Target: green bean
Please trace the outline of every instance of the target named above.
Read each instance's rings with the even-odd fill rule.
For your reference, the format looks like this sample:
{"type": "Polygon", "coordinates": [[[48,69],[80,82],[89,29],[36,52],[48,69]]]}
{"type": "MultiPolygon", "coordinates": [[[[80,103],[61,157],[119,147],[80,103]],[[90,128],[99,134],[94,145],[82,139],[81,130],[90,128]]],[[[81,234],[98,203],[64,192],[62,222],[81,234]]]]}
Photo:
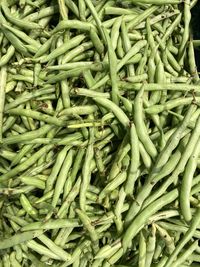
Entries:
{"type": "Polygon", "coordinates": [[[167,180],[166,181],[154,195],[154,199],[155,199],[161,195],[163,195],[162,194],[171,183],[177,183],[177,179],[179,174],[184,171],[185,166],[193,151],[196,144],[197,144],[198,136],[199,138],[198,131],[199,123],[200,119],[199,118],[196,124],[195,129],[192,133],[191,137],[186,145],[187,153],[184,151],[181,158],[169,179],[167,180]]]}
{"type": "Polygon", "coordinates": [[[96,232],[94,227],[91,224],[90,220],[86,214],[82,211],[80,209],[76,209],[76,213],[77,213],[84,226],[87,230],[91,238],[92,242],[94,242],[94,250],[96,250],[98,246],[98,240],[99,238],[97,232],[96,232]]]}
{"type": "Polygon", "coordinates": [[[46,247],[42,245],[37,243],[36,241],[32,240],[31,240],[26,243],[28,248],[29,248],[38,253],[42,255],[44,255],[50,258],[50,259],[54,259],[58,260],[62,259],[50,250],[46,248],[46,247]]]}
{"type": "Polygon", "coordinates": [[[66,154],[69,149],[68,145],[67,147],[66,145],[60,152],[57,157],[56,160],[55,164],[52,169],[52,171],[47,180],[46,183],[45,193],[46,193],[52,190],[53,188],[54,183],[59,172],[64,161],[66,154]]]}
{"type": "Polygon", "coordinates": [[[118,38],[117,44],[117,48],[116,46],[117,51],[116,51],[119,58],[122,59],[124,56],[125,55],[122,43],[122,39],[120,35],[118,38]]]}
{"type": "MultiPolygon", "coordinates": [[[[170,159],[163,167],[161,172],[154,176],[153,180],[152,178],[152,183],[157,182],[161,179],[162,179],[173,172],[179,161],[181,157],[181,151],[178,151],[173,154],[172,155],[170,159]]],[[[154,199],[153,194],[147,198],[144,203],[143,206],[144,207],[148,206],[154,199]]]]}
{"type": "Polygon", "coordinates": [[[106,245],[100,249],[96,255],[95,254],[95,259],[106,259],[107,257],[111,257],[113,253],[114,254],[121,246],[121,242],[117,241],[119,242],[116,241],[116,244],[111,245],[113,246],[107,245],[106,245]]]}
{"type": "Polygon", "coordinates": [[[118,200],[116,204],[115,212],[116,218],[114,218],[114,219],[117,229],[118,234],[121,234],[123,231],[122,213],[123,208],[125,199],[126,198],[126,194],[123,187],[121,187],[121,189],[119,191],[119,195],[118,200]]]}
{"type": "Polygon", "coordinates": [[[190,202],[189,198],[192,185],[192,182],[193,176],[195,172],[197,164],[197,160],[199,155],[200,142],[199,141],[196,145],[195,149],[194,149],[192,157],[189,160],[186,165],[184,175],[182,181],[180,193],[180,205],[184,218],[186,221],[190,221],[192,218],[192,216],[190,208],[190,202]]]}
{"type": "Polygon", "coordinates": [[[91,172],[90,167],[91,163],[94,153],[93,143],[94,141],[94,129],[92,128],[90,128],[90,134],[89,141],[87,149],[85,156],[85,158],[82,169],[82,181],[80,191],[80,206],[83,211],[85,210],[86,200],[86,193],[88,189],[88,186],[90,182],[91,176],[91,172]]]}
{"type": "MultiPolygon", "coordinates": [[[[131,44],[130,39],[129,39],[126,25],[124,21],[122,21],[121,27],[122,33],[122,37],[123,45],[125,53],[127,53],[131,48],[131,44]]],[[[132,64],[127,66],[129,75],[132,76],[134,76],[135,72],[134,67],[132,64]]]]}
{"type": "Polygon", "coordinates": [[[89,106],[85,105],[86,106],[72,107],[62,110],[59,114],[59,116],[68,116],[72,115],[71,116],[75,114],[80,115],[86,115],[91,113],[91,114],[95,112],[96,110],[97,112],[97,106],[93,105],[89,106]]]}
{"type": "Polygon", "coordinates": [[[102,68],[106,67],[103,63],[99,63],[91,62],[83,61],[85,62],[78,62],[68,63],[60,65],[52,66],[47,67],[47,69],[52,70],[66,70],[66,71],[68,70],[85,67],[91,68],[91,70],[94,70],[99,67],[100,69],[102,65],[102,68]]]}
{"type": "Polygon", "coordinates": [[[152,231],[147,241],[146,256],[145,261],[145,265],[146,267],[150,267],[152,263],[153,257],[155,251],[156,243],[156,229],[154,225],[152,225],[152,231]]]}
{"type": "MultiPolygon", "coordinates": [[[[117,71],[118,71],[126,64],[129,59],[135,55],[146,45],[147,41],[145,40],[140,40],[142,41],[138,41],[128,52],[120,61],[117,65],[117,71]]],[[[96,83],[91,89],[94,90],[98,88],[103,85],[108,81],[109,77],[107,74],[106,76],[96,83]]]]}
{"type": "Polygon", "coordinates": [[[0,143],[2,143],[3,126],[3,115],[5,99],[5,89],[7,77],[7,67],[5,66],[6,67],[1,67],[0,74],[0,143]]]}
{"type": "Polygon", "coordinates": [[[35,163],[43,154],[43,153],[47,152],[52,149],[53,145],[48,145],[43,147],[35,153],[28,159],[23,162],[17,166],[10,170],[5,174],[0,177],[1,181],[5,181],[9,179],[14,176],[20,172],[21,172],[27,169],[35,163]]]}
{"type": "Polygon", "coordinates": [[[19,230],[24,231],[26,231],[44,229],[44,230],[48,229],[52,229],[73,227],[77,227],[79,226],[79,222],[77,220],[69,219],[68,220],[64,219],[58,219],[56,220],[49,220],[49,221],[44,223],[40,222],[36,222],[28,224],[24,226],[19,230]]]}
{"type": "MultiPolygon", "coordinates": [[[[178,4],[182,2],[181,0],[177,0],[173,1],[172,0],[168,0],[164,2],[159,0],[149,0],[151,1],[145,0],[140,0],[141,3],[150,4],[161,5],[166,4],[170,4],[174,5],[178,4]]],[[[136,0],[131,0],[132,3],[136,2],[136,0]]]]}
{"type": "Polygon", "coordinates": [[[16,81],[9,81],[11,82],[7,82],[5,90],[6,94],[7,93],[15,89],[15,87],[17,83],[16,81]]]}
{"type": "Polygon", "coordinates": [[[130,33],[128,33],[128,34],[130,41],[141,40],[145,38],[141,35],[143,34],[140,34],[140,32],[136,30],[134,30],[130,33]]]}
{"type": "Polygon", "coordinates": [[[148,8],[143,12],[143,13],[137,16],[131,21],[129,22],[127,26],[128,30],[132,30],[133,29],[139,24],[147,18],[154,12],[159,8],[156,6],[152,6],[148,8]]]}
{"type": "Polygon", "coordinates": [[[52,34],[54,34],[60,31],[68,29],[78,29],[84,31],[90,31],[91,28],[96,29],[94,25],[88,22],[86,22],[75,20],[64,20],[60,22],[58,22],[60,23],[56,26],[52,32],[52,34]]]}
{"type": "Polygon", "coordinates": [[[7,2],[4,0],[2,2],[2,9],[4,13],[8,20],[17,26],[21,28],[26,30],[29,29],[27,30],[34,29],[40,29],[40,27],[37,23],[25,21],[26,20],[21,20],[17,18],[16,18],[11,14],[9,9],[7,5],[7,2]]]}
{"type": "Polygon", "coordinates": [[[139,150],[141,157],[142,160],[144,165],[147,169],[151,169],[150,168],[152,164],[152,162],[151,158],[145,149],[142,143],[140,141],[139,143],[139,150]]]}
{"type": "Polygon", "coordinates": [[[162,42],[165,43],[174,30],[179,24],[181,20],[182,14],[178,14],[178,16],[176,18],[167,29],[163,37],[162,38],[162,42]]]}
{"type": "Polygon", "coordinates": [[[192,253],[188,258],[190,260],[194,261],[199,262],[199,255],[197,254],[192,253]]]}
{"type": "Polygon", "coordinates": [[[86,42],[78,46],[70,51],[71,52],[66,53],[66,55],[64,55],[62,60],[62,64],[64,64],[75,58],[77,56],[84,52],[93,47],[93,43],[90,41],[88,42],[86,42]]]}
{"type": "Polygon", "coordinates": [[[27,93],[20,96],[13,101],[9,103],[8,102],[5,106],[5,111],[6,111],[13,108],[17,107],[17,106],[30,100],[39,96],[48,94],[55,91],[55,89],[53,88],[49,88],[45,89],[41,89],[36,91],[30,92],[32,93],[27,93]]]}
{"type": "MultiPolygon", "coordinates": [[[[168,83],[162,84],[150,83],[146,83],[148,84],[143,84],[144,91],[155,91],[162,90],[179,91],[188,91],[193,90],[198,92],[200,88],[199,87],[198,85],[186,84],[178,84],[168,83]]],[[[130,86],[125,82],[119,82],[119,86],[122,91],[124,87],[127,90],[139,91],[141,88],[141,84],[139,83],[131,83],[130,86]]]]}
{"type": "Polygon", "coordinates": [[[51,16],[52,15],[53,15],[58,12],[58,6],[56,5],[52,5],[54,6],[48,6],[50,7],[43,8],[37,12],[35,12],[23,17],[24,20],[33,22],[34,21],[40,20],[40,19],[51,16]]]}
{"type": "Polygon", "coordinates": [[[1,67],[7,64],[13,56],[15,52],[15,49],[13,45],[10,45],[10,46],[7,51],[7,53],[3,56],[1,58],[0,63],[0,67],[1,67]]]}
{"type": "Polygon", "coordinates": [[[147,59],[148,47],[149,47],[147,43],[144,49],[144,54],[140,61],[136,70],[136,75],[139,75],[144,73],[145,71],[146,73],[145,66],[147,63],[147,61],[148,57],[147,59]]]}
{"type": "Polygon", "coordinates": [[[2,194],[7,195],[15,195],[23,193],[27,193],[33,190],[35,188],[32,186],[25,186],[18,188],[14,189],[6,188],[1,188],[0,190],[2,194]]]}
{"type": "Polygon", "coordinates": [[[120,173],[119,173],[113,180],[106,185],[104,189],[100,192],[99,197],[100,202],[104,197],[115,189],[120,185],[126,180],[127,175],[125,171],[124,171],[120,173]]]}
{"type": "MultiPolygon", "coordinates": [[[[58,256],[64,261],[69,261],[71,259],[71,255],[55,244],[53,241],[43,234],[44,235],[40,235],[38,238],[41,242],[45,244],[50,250],[58,256]]],[[[25,233],[27,233],[26,231],[25,233]]]]}
{"type": "MultiPolygon", "coordinates": [[[[84,249],[88,247],[89,246],[91,242],[89,240],[85,240],[73,250],[75,251],[73,252],[71,261],[67,262],[69,263],[64,263],[64,264],[60,266],[65,267],[69,266],[74,263],[75,263],[76,260],[80,258],[80,256],[84,249]]],[[[78,263],[79,265],[79,262],[78,263]]]]}
{"type": "Polygon", "coordinates": [[[76,77],[80,76],[83,72],[83,71],[88,69],[87,65],[86,67],[72,69],[68,71],[61,71],[57,76],[53,75],[49,75],[47,76],[47,80],[46,84],[56,83],[66,79],[67,78],[76,77]]]}
{"type": "Polygon", "coordinates": [[[32,177],[26,177],[23,176],[19,178],[21,179],[19,180],[23,181],[21,182],[27,185],[34,186],[36,188],[43,189],[44,191],[45,187],[45,182],[40,180],[41,179],[34,178],[34,180],[30,178],[32,177]]]}
{"type": "Polygon", "coordinates": [[[139,146],[139,142],[138,137],[135,126],[132,122],[131,124],[130,129],[130,135],[131,153],[131,163],[129,168],[127,180],[125,188],[126,193],[131,195],[133,192],[134,188],[134,184],[137,178],[139,165],[140,165],[140,159],[139,146]]]}
{"type": "MultiPolygon", "coordinates": [[[[146,109],[145,112],[149,113],[150,114],[157,114],[166,110],[169,110],[180,105],[187,105],[193,102],[193,97],[187,97],[189,98],[176,99],[169,101],[164,104],[158,105],[154,105],[146,109]]],[[[194,99],[198,103],[200,100],[198,97],[194,99]]]]}
{"type": "Polygon", "coordinates": [[[6,254],[3,256],[2,263],[3,261],[3,266],[8,267],[10,267],[10,263],[9,256],[10,255],[6,254]]]}
{"type": "MultiPolygon", "coordinates": [[[[179,14],[179,10],[175,10],[172,12],[165,12],[164,14],[162,13],[154,17],[150,20],[149,21],[150,25],[159,31],[163,33],[163,28],[165,29],[164,27],[160,26],[159,22],[163,20],[164,20],[163,25],[166,22],[168,22],[167,18],[168,18],[177,14],[179,14]]],[[[134,28],[139,29],[145,28],[145,22],[142,22],[137,26],[134,28]]]]}
{"type": "Polygon", "coordinates": [[[121,123],[125,128],[129,127],[129,123],[130,123],[128,118],[124,112],[114,103],[107,99],[104,99],[100,97],[94,97],[93,100],[107,109],[110,109],[121,123]]]}
{"type": "Polygon", "coordinates": [[[77,7],[75,3],[71,0],[65,0],[65,3],[70,10],[77,16],[75,17],[79,17],[79,12],[77,7]]]}
{"type": "Polygon", "coordinates": [[[52,206],[55,207],[56,207],[57,204],[61,193],[63,191],[63,187],[68,174],[70,168],[72,164],[73,156],[73,151],[71,148],[67,154],[64,160],[58,176],[57,179],[55,186],[55,188],[52,201],[52,206]]]}
{"type": "Polygon", "coordinates": [[[44,125],[44,126],[37,130],[35,130],[28,132],[23,133],[18,135],[10,136],[4,139],[3,138],[3,143],[6,144],[14,144],[18,142],[28,141],[40,136],[44,136],[51,128],[52,130],[52,126],[48,125],[44,125]]]}
{"type": "Polygon", "coordinates": [[[93,44],[97,51],[100,55],[104,52],[104,47],[101,41],[96,32],[93,28],[91,28],[90,33],[90,37],[93,44]]]}
{"type": "Polygon", "coordinates": [[[79,142],[79,139],[83,139],[81,138],[83,137],[81,133],[78,132],[71,135],[67,135],[69,136],[63,138],[62,140],[58,142],[58,145],[70,145],[74,143],[74,145],[77,144],[82,144],[82,142],[79,142]]]}
{"type": "Polygon", "coordinates": [[[30,152],[30,151],[33,147],[33,145],[24,145],[21,149],[17,154],[14,159],[13,159],[11,163],[11,167],[12,167],[18,164],[27,153],[30,152]]]}
{"type": "Polygon", "coordinates": [[[54,125],[61,126],[66,126],[66,124],[65,120],[57,119],[59,118],[54,117],[44,114],[40,113],[40,112],[29,109],[25,109],[13,108],[14,109],[9,109],[6,113],[14,115],[18,115],[27,117],[28,119],[29,117],[31,118],[43,121],[54,125]]]}
{"type": "Polygon", "coordinates": [[[32,255],[29,251],[28,256],[26,253],[26,257],[30,259],[33,264],[38,266],[39,267],[47,267],[47,264],[45,263],[41,263],[33,253],[32,255]]]}
{"type": "Polygon", "coordinates": [[[58,211],[57,215],[60,219],[61,218],[66,214],[67,214],[70,204],[75,198],[78,194],[80,189],[81,181],[80,177],[79,177],[71,190],[63,202],[59,210],[58,211]]]}
{"type": "Polygon", "coordinates": [[[66,43],[62,43],[64,44],[54,50],[48,55],[44,58],[39,61],[42,63],[44,63],[52,60],[65,53],[70,49],[73,48],[78,45],[84,40],[85,36],[86,35],[81,35],[77,36],[73,38],[69,41],[66,43]]]}
{"type": "Polygon", "coordinates": [[[192,76],[195,82],[198,82],[199,80],[199,75],[197,71],[196,66],[195,59],[194,48],[192,40],[189,41],[188,54],[189,59],[188,61],[190,69],[190,73],[192,76]]]}
{"type": "Polygon", "coordinates": [[[141,211],[138,215],[132,222],[126,231],[122,242],[124,251],[126,251],[126,250],[130,244],[130,243],[135,236],[138,232],[141,227],[145,224],[145,222],[150,215],[154,213],[158,210],[165,205],[166,205],[176,199],[178,195],[178,192],[175,188],[174,190],[169,193],[168,193],[148,206],[148,207],[141,211]]]}
{"type": "Polygon", "coordinates": [[[83,88],[76,88],[74,90],[73,88],[70,92],[72,95],[76,95],[89,97],[93,97],[93,98],[97,97],[110,98],[110,94],[108,93],[104,93],[98,92],[94,90],[91,91],[83,88]]]}
{"type": "Polygon", "coordinates": [[[190,2],[191,1],[187,0],[184,3],[184,29],[181,43],[179,49],[178,55],[179,63],[180,64],[182,65],[184,60],[183,58],[186,47],[187,41],[188,43],[189,35],[191,15],[190,6],[190,2]]]}
{"type": "Polygon", "coordinates": [[[51,45],[52,41],[55,37],[53,36],[51,37],[46,41],[48,42],[46,42],[42,45],[40,47],[36,53],[35,54],[33,59],[32,60],[36,58],[38,58],[39,61],[39,58],[45,54],[49,49],[51,45]]]}
{"type": "Polygon", "coordinates": [[[117,60],[116,55],[112,46],[111,40],[108,33],[106,29],[104,29],[104,33],[108,48],[108,54],[110,70],[110,75],[112,88],[111,95],[112,101],[117,105],[119,105],[119,99],[118,94],[119,94],[118,90],[117,79],[117,71],[116,73],[117,65],[117,60]]]}
{"type": "Polygon", "coordinates": [[[112,7],[108,6],[109,7],[105,7],[105,14],[110,15],[122,15],[135,14],[133,13],[137,14],[137,12],[133,9],[131,10],[123,8],[116,7],[112,7]]]}
{"type": "Polygon", "coordinates": [[[86,21],[86,5],[84,1],[79,0],[78,2],[79,12],[79,16],[81,21],[86,21]]]}
{"type": "Polygon", "coordinates": [[[142,108],[143,102],[142,95],[143,97],[143,86],[137,95],[134,102],[134,120],[136,128],[137,133],[140,140],[143,144],[146,150],[152,158],[155,158],[157,154],[157,151],[153,143],[148,135],[148,133],[146,127],[144,123],[143,116],[143,112],[142,108]]]}
{"type": "Polygon", "coordinates": [[[156,229],[157,229],[159,234],[163,239],[165,242],[168,253],[170,254],[174,251],[175,247],[174,242],[172,238],[165,229],[161,228],[160,226],[156,225],[156,229]]]}
{"type": "MultiPolygon", "coordinates": [[[[119,32],[121,24],[122,19],[121,18],[120,16],[119,18],[117,18],[113,24],[112,28],[111,33],[112,46],[115,51],[117,47],[117,44],[120,32],[119,32]]],[[[106,8],[105,11],[106,13],[106,8]]]]}
{"type": "Polygon", "coordinates": [[[14,124],[13,127],[13,129],[19,133],[23,133],[28,132],[26,131],[28,130],[23,127],[17,124],[14,124]]]}
{"type": "Polygon", "coordinates": [[[120,248],[115,254],[108,259],[109,266],[108,264],[109,267],[112,263],[112,265],[120,259],[123,254],[123,248],[120,248]]]}
{"type": "Polygon", "coordinates": [[[156,39],[159,44],[161,48],[166,54],[169,62],[174,69],[175,71],[179,72],[181,71],[181,67],[178,62],[177,62],[175,58],[168,49],[162,41],[158,35],[156,35],[156,39]]]}
{"type": "Polygon", "coordinates": [[[20,202],[25,211],[32,217],[35,219],[35,217],[36,219],[38,215],[38,211],[33,207],[32,206],[30,203],[30,202],[27,197],[23,194],[21,194],[20,198],[20,202]]]}
{"type": "Polygon", "coordinates": [[[126,77],[125,80],[132,83],[136,83],[143,82],[147,80],[148,76],[145,72],[144,74],[141,74],[129,77],[126,77]]]}
{"type": "Polygon", "coordinates": [[[38,204],[42,202],[52,198],[53,194],[53,190],[50,191],[46,193],[34,203],[38,204]]]}
{"type": "Polygon", "coordinates": [[[193,8],[197,2],[198,1],[194,0],[190,3],[190,7],[193,8]]]}
{"type": "Polygon", "coordinates": [[[41,48],[40,47],[40,43],[39,43],[33,39],[23,32],[12,27],[4,23],[3,22],[2,27],[3,27],[7,29],[14,34],[19,38],[26,42],[27,44],[31,45],[37,49],[41,48]]]}
{"type": "Polygon", "coordinates": [[[170,266],[172,264],[176,257],[184,246],[192,237],[193,236],[196,229],[200,221],[200,211],[199,207],[196,211],[194,216],[192,220],[189,228],[182,239],[181,239],[173,252],[169,257],[166,263],[166,267],[170,266]]]}
{"type": "Polygon", "coordinates": [[[42,230],[38,230],[36,231],[30,231],[23,233],[16,234],[8,238],[6,238],[2,239],[0,246],[0,249],[6,249],[18,244],[19,244],[40,236],[43,232],[42,230]]]}
{"type": "Polygon", "coordinates": [[[89,9],[97,25],[97,27],[100,33],[102,38],[104,41],[105,43],[105,37],[104,32],[102,28],[102,24],[97,12],[93,5],[92,1],[90,0],[84,0],[86,4],[86,5],[89,9]]]}
{"type": "Polygon", "coordinates": [[[151,53],[148,61],[148,71],[149,83],[153,83],[155,79],[156,67],[154,60],[156,53],[157,47],[154,47],[154,48],[151,53]]]}
{"type": "Polygon", "coordinates": [[[38,63],[36,63],[34,69],[34,70],[33,85],[36,86],[39,84],[39,76],[41,69],[41,65],[38,63]]]}
{"type": "Polygon", "coordinates": [[[100,149],[96,148],[94,150],[95,159],[97,168],[99,170],[100,174],[104,174],[105,168],[103,161],[102,154],[103,154],[100,149]]]}
{"type": "MultiPolygon", "coordinates": [[[[83,76],[86,82],[87,87],[91,87],[95,82],[95,81],[91,72],[92,68],[89,68],[83,71],[83,76]]],[[[98,62],[97,64],[99,64],[98,62]]]]}
{"type": "Polygon", "coordinates": [[[124,108],[128,113],[132,113],[133,107],[131,101],[124,97],[120,96],[120,99],[124,106],[124,108]]]}
{"type": "Polygon", "coordinates": [[[10,260],[11,266],[21,267],[22,265],[17,261],[15,252],[12,252],[10,255],[10,260]]]}
{"type": "Polygon", "coordinates": [[[139,245],[139,253],[138,266],[142,267],[145,266],[147,265],[145,265],[146,251],[146,243],[144,234],[141,230],[140,234],[139,245]]]}
{"type": "Polygon", "coordinates": [[[131,148],[129,143],[128,142],[128,134],[126,134],[123,139],[121,143],[116,152],[116,154],[112,163],[111,169],[109,175],[109,180],[113,180],[119,173],[121,171],[121,167],[122,163],[121,162],[125,156],[129,151],[131,148]]]}
{"type": "Polygon", "coordinates": [[[185,254],[180,255],[172,264],[173,267],[180,266],[180,264],[184,263],[193,252],[198,246],[198,241],[194,241],[196,242],[193,242],[192,246],[191,244],[190,247],[183,253],[185,254]]]}
{"type": "Polygon", "coordinates": [[[164,255],[161,259],[157,265],[156,263],[156,267],[164,267],[167,260],[167,256],[164,255]]]}

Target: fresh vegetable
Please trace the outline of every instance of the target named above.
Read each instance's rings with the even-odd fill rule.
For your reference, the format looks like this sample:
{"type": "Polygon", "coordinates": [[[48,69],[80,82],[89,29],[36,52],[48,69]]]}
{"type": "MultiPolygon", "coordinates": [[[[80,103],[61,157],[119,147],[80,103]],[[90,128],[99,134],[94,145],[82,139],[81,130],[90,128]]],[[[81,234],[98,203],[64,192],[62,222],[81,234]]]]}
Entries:
{"type": "Polygon", "coordinates": [[[196,0],[114,0],[8,0],[1,0],[0,5],[0,266],[77,267],[158,267],[199,266],[200,184],[199,170],[200,166],[200,81],[195,59],[195,47],[199,45],[199,40],[193,40],[191,25],[191,9],[195,8],[196,0]]]}

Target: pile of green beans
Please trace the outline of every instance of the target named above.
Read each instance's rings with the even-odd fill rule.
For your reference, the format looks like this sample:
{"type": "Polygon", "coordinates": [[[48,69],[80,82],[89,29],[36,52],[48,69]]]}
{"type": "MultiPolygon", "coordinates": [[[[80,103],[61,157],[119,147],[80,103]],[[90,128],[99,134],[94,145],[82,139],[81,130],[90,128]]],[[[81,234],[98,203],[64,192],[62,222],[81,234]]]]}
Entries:
{"type": "Polygon", "coordinates": [[[190,267],[200,266],[200,119],[200,80],[195,61],[194,47],[199,45],[199,40],[193,40],[191,26],[191,9],[195,8],[196,0],[0,0],[0,267],[68,267],[190,267]]]}

